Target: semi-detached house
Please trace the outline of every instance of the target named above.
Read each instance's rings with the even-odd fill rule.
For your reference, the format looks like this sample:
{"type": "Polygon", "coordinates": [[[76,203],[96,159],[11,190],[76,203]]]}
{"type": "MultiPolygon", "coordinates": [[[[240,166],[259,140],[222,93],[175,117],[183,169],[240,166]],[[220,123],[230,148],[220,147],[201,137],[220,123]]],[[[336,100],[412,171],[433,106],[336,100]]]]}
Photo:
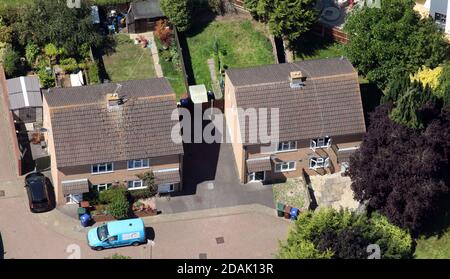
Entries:
{"type": "Polygon", "coordinates": [[[366,129],[357,72],[346,58],[331,58],[240,69],[226,70],[225,83],[225,116],[233,148],[234,156],[241,182],[261,181],[272,182],[301,176],[303,171],[310,175],[335,173],[345,166],[350,156],[359,146],[366,129]],[[250,120],[245,114],[235,113],[241,109],[259,109],[267,108],[269,118],[273,117],[277,119],[279,137],[269,143],[250,141],[249,133],[259,134],[258,129],[265,128],[271,136],[272,124],[270,120],[264,125],[254,125],[250,127],[250,120]],[[278,108],[278,116],[271,114],[271,108],[278,108]]]}
{"type": "Polygon", "coordinates": [[[182,187],[182,163],[183,149],[182,144],[175,144],[171,137],[171,129],[177,123],[171,120],[172,112],[177,109],[175,94],[166,78],[155,78],[146,80],[127,81],[120,84],[112,83],[90,86],[66,88],[53,88],[44,93],[43,107],[44,121],[51,163],[51,175],[58,204],[77,203],[82,199],[82,194],[94,189],[101,191],[107,189],[115,184],[124,184],[131,190],[143,188],[143,184],[136,175],[150,171],[154,173],[159,192],[179,191],[182,187]]]}

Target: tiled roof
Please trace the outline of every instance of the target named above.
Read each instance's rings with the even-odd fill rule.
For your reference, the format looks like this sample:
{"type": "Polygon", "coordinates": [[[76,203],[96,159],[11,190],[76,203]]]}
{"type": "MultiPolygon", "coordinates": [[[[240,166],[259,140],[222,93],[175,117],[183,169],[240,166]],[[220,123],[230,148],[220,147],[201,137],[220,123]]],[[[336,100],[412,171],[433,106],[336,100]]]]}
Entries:
{"type": "Polygon", "coordinates": [[[80,194],[89,192],[89,186],[87,178],[82,180],[72,181],[62,181],[62,185],[63,193],[64,195],[75,194],[80,194]]]}
{"type": "Polygon", "coordinates": [[[178,183],[181,181],[179,169],[173,169],[175,170],[167,171],[155,171],[154,174],[155,179],[155,183],[159,185],[159,184],[170,183],[178,183]]]}
{"type": "MultiPolygon", "coordinates": [[[[309,139],[324,136],[332,136],[358,134],[365,133],[365,127],[362,104],[357,73],[348,60],[338,58],[303,61],[294,63],[273,65],[243,69],[228,70],[227,74],[236,91],[236,99],[238,108],[268,108],[271,119],[270,108],[279,108],[279,119],[273,116],[274,120],[279,120],[279,140],[281,141],[301,139],[309,139]],[[291,71],[301,71],[306,78],[303,88],[291,88],[289,78],[291,71]]],[[[258,132],[258,127],[244,128],[248,126],[248,118],[240,117],[241,130],[245,128],[246,139],[243,139],[244,144],[248,144],[248,133],[258,132]]],[[[267,131],[271,132],[270,121],[268,121],[267,131]]]]}
{"type": "Polygon", "coordinates": [[[267,171],[272,169],[271,161],[270,157],[267,157],[263,158],[247,159],[247,169],[248,173],[256,172],[261,171],[267,171]]]}
{"type": "Polygon", "coordinates": [[[177,122],[171,120],[172,111],[176,108],[176,98],[166,78],[154,79],[124,82],[118,91],[119,97],[123,97],[124,103],[119,109],[110,110],[107,108],[106,95],[115,92],[117,84],[110,84],[59,89],[53,89],[43,94],[49,105],[53,136],[58,167],[64,167],[154,157],[183,153],[182,145],[174,143],[171,138],[171,129],[177,122]]]}

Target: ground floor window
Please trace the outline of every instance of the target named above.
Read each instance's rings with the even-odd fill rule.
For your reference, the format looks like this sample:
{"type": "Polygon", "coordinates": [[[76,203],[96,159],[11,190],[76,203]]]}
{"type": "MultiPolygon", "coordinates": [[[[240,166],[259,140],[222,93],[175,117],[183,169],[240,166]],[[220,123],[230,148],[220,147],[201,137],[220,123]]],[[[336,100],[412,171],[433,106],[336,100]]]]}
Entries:
{"type": "Polygon", "coordinates": [[[160,184],[158,187],[158,191],[159,193],[163,193],[174,192],[175,190],[176,185],[178,185],[178,183],[166,183],[164,184],[160,184]]]}
{"type": "Polygon", "coordinates": [[[275,171],[277,172],[281,172],[292,171],[296,169],[296,162],[294,161],[290,161],[288,162],[276,163],[275,166],[275,171]]]}
{"type": "Polygon", "coordinates": [[[112,188],[112,183],[107,183],[103,184],[100,184],[92,185],[92,189],[93,189],[99,192],[109,189],[111,186],[112,188]]]}
{"type": "Polygon", "coordinates": [[[265,171],[260,171],[258,172],[254,172],[250,173],[248,177],[248,181],[251,182],[264,181],[265,179],[265,171]]]}
{"type": "Polygon", "coordinates": [[[145,188],[142,180],[136,180],[132,181],[128,181],[128,189],[132,190],[145,188]]]}

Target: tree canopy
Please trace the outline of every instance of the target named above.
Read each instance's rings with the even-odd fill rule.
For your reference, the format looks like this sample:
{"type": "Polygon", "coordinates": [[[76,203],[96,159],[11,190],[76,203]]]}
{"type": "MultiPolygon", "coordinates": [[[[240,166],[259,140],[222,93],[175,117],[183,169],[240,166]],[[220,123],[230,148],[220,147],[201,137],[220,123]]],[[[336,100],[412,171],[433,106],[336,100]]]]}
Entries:
{"type": "Polygon", "coordinates": [[[339,211],[329,208],[324,208],[316,212],[308,212],[300,214],[298,219],[289,233],[286,241],[281,243],[278,258],[301,259],[329,258],[342,259],[366,259],[370,254],[367,250],[369,244],[375,244],[379,245],[380,249],[381,258],[389,259],[396,258],[410,258],[412,255],[412,240],[407,231],[403,230],[396,226],[389,223],[385,217],[379,214],[373,214],[370,219],[364,214],[359,215],[353,212],[347,211],[339,211]]]}
{"type": "Polygon", "coordinates": [[[376,83],[380,88],[384,88],[391,79],[399,75],[416,73],[423,66],[434,68],[444,60],[448,46],[443,33],[430,17],[421,19],[419,14],[413,10],[414,1],[408,0],[392,0],[390,1],[382,1],[381,8],[372,8],[366,7],[352,11],[346,22],[344,29],[348,35],[349,41],[345,48],[346,54],[357,69],[372,82],[376,83]]]}
{"type": "Polygon", "coordinates": [[[304,33],[308,31],[312,25],[318,18],[318,12],[315,8],[316,0],[246,0],[245,3],[246,7],[255,18],[267,23],[268,23],[270,30],[274,36],[282,37],[292,43],[301,37],[304,33]]]}
{"type": "Polygon", "coordinates": [[[171,22],[173,24],[181,31],[187,31],[191,25],[192,17],[192,5],[191,0],[162,0],[160,6],[161,4],[161,9],[171,22]]]}
{"type": "Polygon", "coordinates": [[[428,103],[421,108],[423,129],[419,130],[409,128],[391,120],[388,115],[393,106],[389,103],[378,107],[371,116],[371,123],[359,150],[351,157],[350,162],[349,174],[352,180],[352,187],[356,199],[362,202],[368,202],[369,208],[376,210],[386,215],[391,222],[413,232],[420,232],[431,218],[440,212],[439,203],[444,199],[448,199],[448,189],[450,174],[449,169],[450,139],[450,117],[446,111],[442,111],[436,103],[428,103]]]}
{"type": "Polygon", "coordinates": [[[86,1],[81,1],[82,5],[81,8],[68,8],[66,0],[36,0],[25,6],[18,13],[18,18],[13,24],[13,28],[17,33],[20,44],[25,47],[27,44],[32,43],[42,48],[51,43],[55,45],[58,49],[63,49],[72,55],[80,55],[79,50],[83,44],[96,45],[100,44],[100,35],[96,32],[91,20],[91,9],[86,1]]]}

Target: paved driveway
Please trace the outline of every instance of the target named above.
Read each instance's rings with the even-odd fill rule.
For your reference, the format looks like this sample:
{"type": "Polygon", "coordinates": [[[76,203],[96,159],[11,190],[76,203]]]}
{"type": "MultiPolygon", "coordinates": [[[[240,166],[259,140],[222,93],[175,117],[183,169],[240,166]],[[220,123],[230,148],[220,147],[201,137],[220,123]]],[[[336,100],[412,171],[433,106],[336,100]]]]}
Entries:
{"type": "Polygon", "coordinates": [[[209,211],[203,211],[186,214],[174,214],[157,216],[147,225],[152,232],[155,245],[152,249],[149,245],[111,249],[99,252],[93,251],[87,246],[85,239],[86,228],[80,228],[78,222],[56,210],[41,214],[31,214],[27,208],[26,197],[18,191],[14,196],[0,198],[0,246],[4,246],[4,258],[63,258],[78,257],[77,252],[81,258],[94,258],[101,259],[116,253],[132,257],[134,259],[165,258],[183,258],[192,259],[199,258],[201,254],[209,258],[273,258],[278,248],[278,241],[286,237],[290,222],[277,217],[273,214],[253,210],[240,211],[228,209],[218,210],[222,215],[209,215],[209,211]],[[223,238],[223,243],[217,242],[217,238],[223,238]]]}
{"type": "Polygon", "coordinates": [[[177,194],[169,199],[163,197],[157,200],[157,208],[164,213],[175,213],[195,210],[233,206],[247,204],[262,204],[270,207],[274,207],[272,187],[269,185],[263,185],[259,183],[253,183],[244,185],[239,182],[236,166],[234,162],[233,154],[231,144],[185,144],[184,173],[184,189],[182,193],[177,194]]]}

